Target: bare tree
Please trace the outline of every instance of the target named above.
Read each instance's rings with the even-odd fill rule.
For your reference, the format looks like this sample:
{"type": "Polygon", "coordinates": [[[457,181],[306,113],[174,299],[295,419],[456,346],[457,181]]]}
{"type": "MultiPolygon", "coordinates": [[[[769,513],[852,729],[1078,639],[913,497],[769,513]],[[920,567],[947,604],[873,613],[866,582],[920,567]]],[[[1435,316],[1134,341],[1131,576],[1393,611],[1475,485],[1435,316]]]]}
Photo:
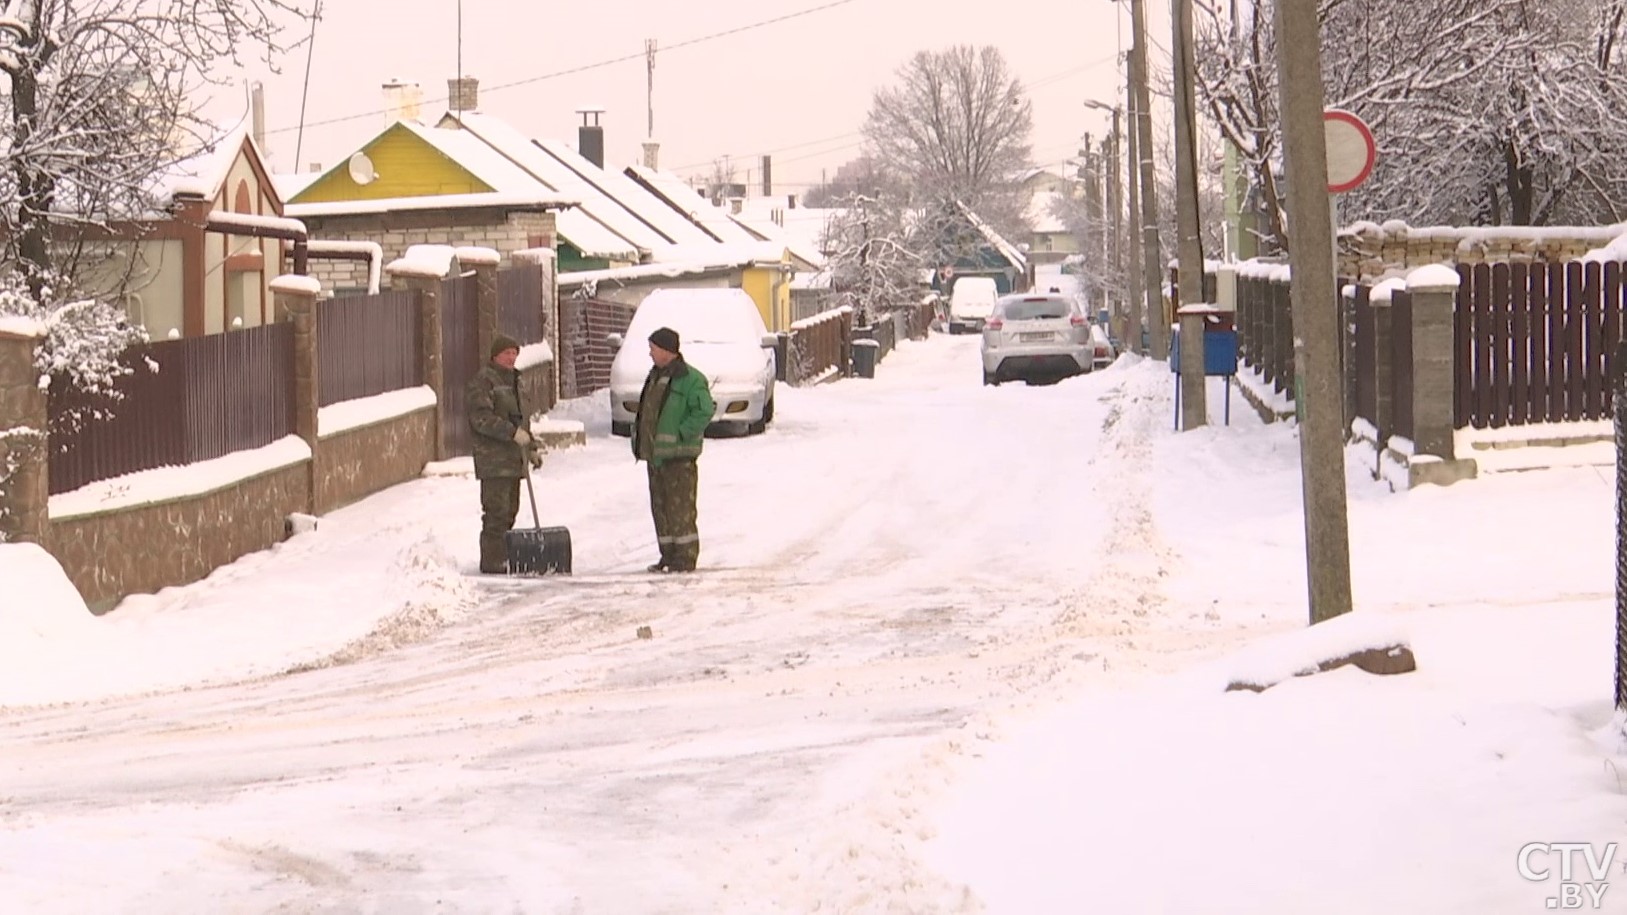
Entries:
{"type": "Polygon", "coordinates": [[[804,196],[804,205],[811,207],[837,207],[844,200],[858,194],[874,197],[886,194],[903,196],[907,190],[899,177],[891,172],[875,157],[869,154],[863,154],[839,166],[830,180],[812,188],[804,196]]]}
{"type": "Polygon", "coordinates": [[[839,302],[854,308],[857,322],[865,326],[887,312],[914,302],[921,269],[928,264],[911,232],[914,216],[897,195],[852,194],[837,201],[838,212],[826,223],[824,248],[831,252],[827,260],[832,280],[831,287],[839,302]]]}
{"type": "Polygon", "coordinates": [[[1031,161],[1032,107],[999,50],[991,46],[978,48],[962,45],[939,51],[920,51],[897,72],[898,84],[876,91],[863,131],[873,155],[891,171],[903,177],[919,199],[959,200],[1000,226],[1007,212],[1014,209],[1020,222],[1022,206],[1016,199],[1014,179],[1031,161]]]}
{"type": "Polygon", "coordinates": [[[84,229],[152,213],[155,178],[166,167],[215,139],[219,129],[199,117],[203,90],[249,53],[273,63],[281,25],[303,14],[287,0],[0,0],[0,69],[10,90],[0,101],[10,131],[1,147],[0,257],[21,271],[34,297],[72,276],[84,229]]]}

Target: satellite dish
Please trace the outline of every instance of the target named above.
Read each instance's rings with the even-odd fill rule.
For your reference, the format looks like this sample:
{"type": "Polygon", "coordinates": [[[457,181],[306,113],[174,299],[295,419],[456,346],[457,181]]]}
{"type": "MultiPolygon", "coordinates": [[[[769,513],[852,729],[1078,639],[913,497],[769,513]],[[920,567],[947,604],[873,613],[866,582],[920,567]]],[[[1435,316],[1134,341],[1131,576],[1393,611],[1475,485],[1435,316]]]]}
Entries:
{"type": "Polygon", "coordinates": [[[348,173],[352,180],[358,185],[364,186],[370,184],[379,177],[370,158],[364,152],[358,151],[348,159],[348,173]]]}

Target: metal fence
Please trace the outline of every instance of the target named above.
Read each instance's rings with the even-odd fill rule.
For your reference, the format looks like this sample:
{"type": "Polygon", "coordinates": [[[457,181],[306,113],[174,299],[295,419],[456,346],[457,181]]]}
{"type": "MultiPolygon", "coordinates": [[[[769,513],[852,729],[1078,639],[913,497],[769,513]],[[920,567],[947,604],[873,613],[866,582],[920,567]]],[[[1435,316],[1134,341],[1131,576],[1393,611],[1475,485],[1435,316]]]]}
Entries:
{"type": "Polygon", "coordinates": [[[477,317],[478,286],[476,277],[472,274],[443,280],[440,292],[442,328],[442,360],[445,394],[440,401],[439,412],[442,442],[452,455],[466,455],[472,451],[471,433],[468,427],[464,392],[469,382],[480,369],[484,361],[479,351],[477,317]]]}
{"type": "Polygon", "coordinates": [[[117,397],[90,394],[70,387],[63,378],[54,379],[47,400],[51,419],[50,490],[53,494],[73,490],[88,483],[168,465],[182,465],[221,457],[231,452],[261,447],[293,433],[293,404],[290,396],[293,346],[292,324],[279,323],[227,333],[148,344],[128,351],[123,361],[132,371],[116,382],[117,397]]]}
{"type": "Polygon", "coordinates": [[[543,341],[545,332],[544,269],[539,264],[517,266],[496,273],[496,286],[498,306],[498,331],[525,344],[543,341]]]}
{"type": "Polygon", "coordinates": [[[394,289],[373,295],[342,297],[316,303],[319,403],[323,406],[423,384],[420,357],[420,319],[416,293],[394,289]]]}

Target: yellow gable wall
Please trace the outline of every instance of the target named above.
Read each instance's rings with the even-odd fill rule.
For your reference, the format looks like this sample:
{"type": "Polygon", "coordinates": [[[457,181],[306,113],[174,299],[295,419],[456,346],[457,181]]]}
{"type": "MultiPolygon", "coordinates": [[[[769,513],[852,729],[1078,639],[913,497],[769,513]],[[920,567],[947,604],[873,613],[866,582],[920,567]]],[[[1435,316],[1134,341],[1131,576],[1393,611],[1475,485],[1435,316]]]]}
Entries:
{"type": "Polygon", "coordinates": [[[361,149],[371,159],[378,179],[366,185],[358,185],[350,176],[346,160],[289,200],[296,203],[332,202],[490,192],[495,190],[398,123],[361,149]]]}
{"type": "Polygon", "coordinates": [[[788,330],[791,320],[790,289],[779,264],[749,266],[742,271],[741,287],[757,304],[765,325],[772,332],[788,330]]]}

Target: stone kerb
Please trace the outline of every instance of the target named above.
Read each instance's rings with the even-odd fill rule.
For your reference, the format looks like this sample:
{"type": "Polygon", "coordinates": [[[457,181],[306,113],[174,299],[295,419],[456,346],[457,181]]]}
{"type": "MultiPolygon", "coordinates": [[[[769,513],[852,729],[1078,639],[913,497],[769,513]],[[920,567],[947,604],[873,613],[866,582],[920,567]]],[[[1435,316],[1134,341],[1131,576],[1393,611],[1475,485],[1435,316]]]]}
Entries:
{"type": "Polygon", "coordinates": [[[42,329],[20,323],[15,326],[0,326],[0,541],[24,541],[44,543],[48,522],[47,408],[45,392],[39,386],[39,373],[33,358],[42,329]]]}

